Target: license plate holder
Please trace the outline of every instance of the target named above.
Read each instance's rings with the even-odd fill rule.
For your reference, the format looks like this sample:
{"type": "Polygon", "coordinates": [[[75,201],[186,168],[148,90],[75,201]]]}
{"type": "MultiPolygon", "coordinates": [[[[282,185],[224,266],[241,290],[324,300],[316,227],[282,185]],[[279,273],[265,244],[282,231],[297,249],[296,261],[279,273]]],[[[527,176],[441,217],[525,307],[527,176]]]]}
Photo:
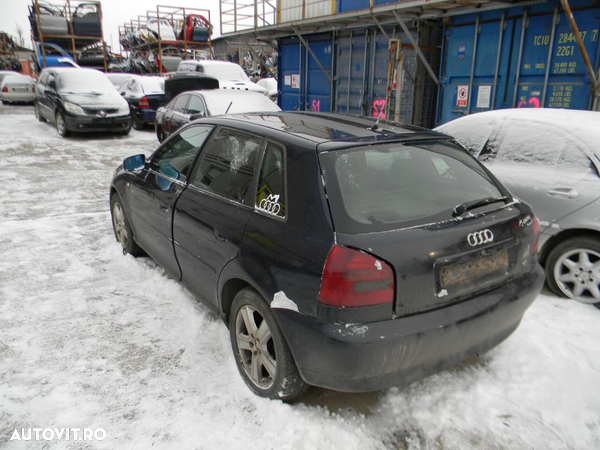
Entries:
{"type": "Polygon", "coordinates": [[[509,259],[507,249],[502,249],[490,255],[479,256],[471,260],[464,262],[451,264],[440,267],[439,274],[439,281],[441,288],[447,289],[459,286],[461,291],[463,286],[487,281],[491,278],[498,278],[507,272],[509,268],[509,259]]]}

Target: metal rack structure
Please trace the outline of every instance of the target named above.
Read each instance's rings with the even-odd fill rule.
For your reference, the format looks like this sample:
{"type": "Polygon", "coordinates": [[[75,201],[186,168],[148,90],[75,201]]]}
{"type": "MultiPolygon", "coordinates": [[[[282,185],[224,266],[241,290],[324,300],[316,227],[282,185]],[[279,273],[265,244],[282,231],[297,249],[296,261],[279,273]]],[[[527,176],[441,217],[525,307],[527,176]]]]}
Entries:
{"type": "Polygon", "coordinates": [[[123,53],[131,54],[133,52],[156,52],[158,71],[162,73],[166,71],[163,62],[163,48],[172,47],[178,49],[182,60],[189,59],[195,59],[199,52],[207,52],[211,60],[213,56],[212,45],[212,24],[209,10],[161,5],[157,5],[155,10],[148,10],[145,15],[140,15],[119,27],[119,41],[123,53]],[[200,17],[208,23],[208,33],[204,41],[190,39],[187,32],[189,17],[200,17]],[[167,20],[175,33],[176,39],[163,39],[161,31],[161,22],[167,20]],[[146,34],[144,41],[136,44],[129,43],[126,38],[130,33],[146,34]],[[148,23],[155,22],[157,26],[156,37],[148,28],[148,23]]]}
{"type": "Polygon", "coordinates": [[[15,41],[11,36],[4,32],[0,32],[0,70],[13,70],[17,69],[21,70],[20,65],[18,54],[18,47],[15,41]]]}
{"type": "MultiPolygon", "coordinates": [[[[103,61],[104,72],[108,71],[107,52],[107,47],[103,37],[102,16],[102,7],[100,1],[94,2],[65,0],[59,3],[54,3],[50,5],[58,10],[62,11],[68,23],[68,34],[56,34],[44,33],[41,18],[40,4],[38,0],[33,0],[32,5],[32,11],[33,17],[30,17],[32,28],[32,42],[41,44],[40,47],[42,55],[43,69],[46,65],[46,53],[45,44],[50,43],[58,45],[64,48],[70,47],[73,59],[77,64],[78,60],[78,53],[90,46],[102,47],[103,61]],[[100,36],[94,36],[76,35],[73,24],[73,12],[80,4],[94,3],[98,9],[98,18],[100,26],[100,36]],[[37,29],[37,40],[34,31],[34,25],[37,29]]],[[[49,5],[46,1],[45,5],[49,5]]]]}

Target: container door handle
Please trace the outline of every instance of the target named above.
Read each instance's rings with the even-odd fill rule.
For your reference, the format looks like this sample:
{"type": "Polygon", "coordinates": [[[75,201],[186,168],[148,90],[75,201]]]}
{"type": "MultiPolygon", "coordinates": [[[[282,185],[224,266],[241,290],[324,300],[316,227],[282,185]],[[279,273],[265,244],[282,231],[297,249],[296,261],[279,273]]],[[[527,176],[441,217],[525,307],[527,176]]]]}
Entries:
{"type": "Polygon", "coordinates": [[[559,198],[567,198],[571,199],[575,198],[579,196],[579,192],[573,188],[559,187],[558,188],[554,188],[549,190],[547,193],[548,196],[559,198]]]}

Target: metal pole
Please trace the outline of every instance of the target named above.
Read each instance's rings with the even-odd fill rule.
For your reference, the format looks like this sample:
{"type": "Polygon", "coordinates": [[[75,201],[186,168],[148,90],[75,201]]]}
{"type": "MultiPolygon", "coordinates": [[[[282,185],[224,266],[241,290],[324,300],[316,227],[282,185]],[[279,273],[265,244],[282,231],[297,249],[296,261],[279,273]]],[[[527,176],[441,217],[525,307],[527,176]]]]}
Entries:
{"type": "Polygon", "coordinates": [[[362,92],[361,111],[361,115],[365,116],[366,102],[365,96],[366,94],[366,90],[367,58],[368,54],[369,36],[369,31],[367,28],[365,31],[365,46],[363,62],[363,69],[362,92]]]}
{"type": "Polygon", "coordinates": [[[292,27],[292,29],[301,42],[304,46],[310,55],[315,61],[319,67],[320,69],[326,76],[330,82],[331,83],[333,83],[332,77],[330,75],[324,67],[320,61],[314,53],[308,44],[301,35],[295,27],[292,27]]]}
{"type": "Polygon", "coordinates": [[[346,112],[348,115],[350,108],[350,95],[351,83],[352,61],[352,56],[353,52],[352,52],[354,40],[353,38],[354,34],[353,29],[351,32],[350,30],[349,49],[349,55],[348,72],[347,95],[347,105],[346,112]]]}
{"type": "Polygon", "coordinates": [[[546,96],[547,90],[550,71],[550,66],[555,35],[556,27],[558,23],[558,6],[555,6],[553,16],[551,35],[549,44],[546,64],[546,68],[541,101],[541,107],[544,107],[546,102],[546,96]]]}
{"type": "Polygon", "coordinates": [[[408,28],[405,23],[395,10],[392,11],[398,21],[411,44],[416,51],[418,56],[428,72],[434,81],[436,85],[439,85],[439,80],[421,50],[417,42],[408,28]]]}
{"type": "Polygon", "coordinates": [[[521,65],[523,50],[525,31],[528,25],[528,12],[527,8],[524,12],[522,22],[521,36],[520,40],[516,71],[515,78],[513,95],[512,104],[512,108],[515,108],[519,85],[519,81],[521,65]]]}
{"type": "Polygon", "coordinates": [[[470,78],[469,85],[469,89],[467,97],[467,114],[470,114],[473,92],[473,84],[475,65],[477,53],[478,35],[480,31],[480,17],[478,16],[476,20],[474,35],[473,53],[472,60],[470,78]]]}
{"type": "Polygon", "coordinates": [[[499,32],[499,39],[497,53],[496,64],[495,68],[494,81],[492,91],[491,109],[494,110],[495,105],[495,101],[497,86],[497,82],[499,70],[499,66],[501,57],[502,44],[503,40],[503,34],[505,26],[505,18],[507,14],[503,13],[501,19],[500,27],[499,32]]]}
{"type": "Polygon", "coordinates": [[[395,109],[394,119],[397,123],[400,121],[401,105],[401,95],[403,90],[404,74],[404,69],[402,64],[403,58],[403,54],[401,50],[401,40],[398,47],[399,48],[398,57],[396,62],[397,72],[397,83],[396,90],[395,109]]]}
{"type": "Polygon", "coordinates": [[[569,4],[568,0],[561,0],[561,3],[577,42],[578,47],[582,56],[592,83],[594,100],[596,103],[600,94],[600,86],[588,54],[582,39],[569,4]]]}

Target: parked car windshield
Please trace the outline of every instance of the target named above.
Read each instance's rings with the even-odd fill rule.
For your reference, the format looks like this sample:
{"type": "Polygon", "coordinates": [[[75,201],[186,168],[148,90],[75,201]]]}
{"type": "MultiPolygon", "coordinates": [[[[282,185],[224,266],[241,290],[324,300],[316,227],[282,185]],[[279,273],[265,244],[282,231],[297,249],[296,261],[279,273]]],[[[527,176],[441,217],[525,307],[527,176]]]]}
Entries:
{"type": "Polygon", "coordinates": [[[220,80],[237,81],[249,81],[249,79],[241,67],[235,64],[226,64],[210,65],[201,65],[202,70],[200,71],[208,75],[220,80]]]}
{"type": "Polygon", "coordinates": [[[457,205],[486,198],[508,195],[505,189],[496,184],[482,165],[452,142],[425,142],[406,145],[399,143],[354,148],[319,154],[335,225],[338,231],[348,233],[360,233],[389,230],[451,220],[453,211],[457,205]]]}
{"type": "Polygon", "coordinates": [[[58,91],[65,93],[90,94],[115,93],[116,91],[113,85],[103,73],[90,70],[73,69],[67,72],[61,73],[58,79],[57,87],[58,91]]]}

